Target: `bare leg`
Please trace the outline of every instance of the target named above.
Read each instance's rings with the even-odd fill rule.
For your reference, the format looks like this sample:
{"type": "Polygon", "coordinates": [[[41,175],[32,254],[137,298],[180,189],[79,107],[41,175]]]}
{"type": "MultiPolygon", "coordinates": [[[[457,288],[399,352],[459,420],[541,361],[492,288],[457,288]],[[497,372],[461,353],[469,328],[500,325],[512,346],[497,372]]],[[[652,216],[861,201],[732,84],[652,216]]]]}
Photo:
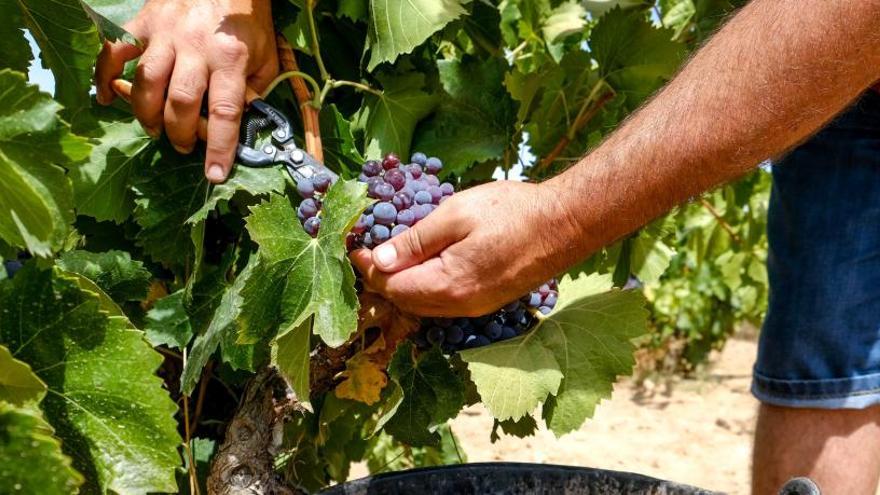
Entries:
{"type": "Polygon", "coordinates": [[[781,486],[793,476],[809,476],[820,486],[823,495],[874,495],[880,475],[880,406],[860,410],[842,409],[838,410],[785,408],[763,404],[760,408],[756,430],[753,457],[752,491],[754,495],[775,495],[781,486]]]}

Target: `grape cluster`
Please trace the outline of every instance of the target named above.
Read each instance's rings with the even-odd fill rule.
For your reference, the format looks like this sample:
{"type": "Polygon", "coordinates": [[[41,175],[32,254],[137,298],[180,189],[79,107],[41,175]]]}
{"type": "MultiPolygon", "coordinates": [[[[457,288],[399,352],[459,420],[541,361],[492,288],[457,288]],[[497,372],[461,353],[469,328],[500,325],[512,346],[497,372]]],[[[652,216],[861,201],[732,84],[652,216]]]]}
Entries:
{"type": "Polygon", "coordinates": [[[435,157],[427,157],[424,153],[416,152],[411,157],[409,164],[403,164],[396,154],[388,154],[381,161],[371,160],[364,163],[358,180],[368,185],[368,197],[378,200],[374,204],[368,207],[355,224],[349,237],[349,248],[361,247],[372,248],[405,231],[432,212],[439,204],[455,192],[452,183],[441,183],[436,174],[442,169],[442,161],[435,157]]]}
{"type": "Polygon", "coordinates": [[[485,346],[495,342],[506,340],[528,332],[534,325],[536,318],[535,313],[549,314],[555,306],[558,298],[558,286],[554,278],[521,298],[508,304],[494,313],[474,318],[433,318],[423,320],[422,326],[413,338],[417,346],[427,348],[438,344],[444,352],[450,353],[459,350],[485,346]]]}
{"type": "Polygon", "coordinates": [[[297,209],[297,216],[305,231],[312,237],[316,237],[320,226],[321,220],[320,214],[323,196],[329,188],[333,180],[328,174],[323,173],[319,173],[310,178],[302,178],[297,181],[297,191],[303,198],[297,209]]]}

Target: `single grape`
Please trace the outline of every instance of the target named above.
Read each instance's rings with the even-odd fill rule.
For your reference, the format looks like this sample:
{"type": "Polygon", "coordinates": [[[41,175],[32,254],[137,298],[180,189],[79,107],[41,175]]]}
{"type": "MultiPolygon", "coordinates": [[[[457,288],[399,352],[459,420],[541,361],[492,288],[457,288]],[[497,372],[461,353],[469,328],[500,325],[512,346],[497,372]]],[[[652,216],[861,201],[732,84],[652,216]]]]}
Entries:
{"type": "Polygon", "coordinates": [[[384,242],[390,238],[390,231],[388,227],[384,225],[380,225],[376,224],[371,228],[370,233],[373,243],[378,245],[384,242]]]}
{"type": "Polygon", "coordinates": [[[531,307],[537,308],[542,302],[542,298],[539,292],[531,292],[528,297],[528,302],[527,304],[531,307]]]}
{"type": "Polygon", "coordinates": [[[382,162],[382,168],[387,171],[396,168],[400,165],[400,161],[396,154],[392,153],[388,153],[384,158],[382,162]]]}
{"type": "Polygon", "coordinates": [[[455,345],[461,343],[465,337],[463,329],[459,326],[455,325],[452,325],[445,330],[445,340],[447,343],[455,345]]]}
{"type": "Polygon", "coordinates": [[[307,218],[303,225],[305,231],[312,237],[316,237],[321,223],[320,217],[314,216],[316,217],[307,218]]]}
{"type": "Polygon", "coordinates": [[[368,177],[378,176],[381,172],[383,168],[381,163],[375,160],[369,160],[363,164],[362,169],[362,173],[368,177]]]}
{"type": "Polygon", "coordinates": [[[419,179],[423,174],[423,170],[422,165],[424,164],[420,164],[412,163],[409,168],[408,171],[414,179],[419,179]]]}
{"type": "MultiPolygon", "coordinates": [[[[368,225],[366,215],[361,215],[354,225],[351,232],[355,234],[362,234],[368,230],[372,225],[368,225]]],[[[370,214],[370,223],[372,224],[373,220],[370,214]]]]}
{"type": "Polygon", "coordinates": [[[428,186],[426,183],[420,180],[414,180],[410,181],[407,181],[405,188],[411,190],[414,194],[420,191],[426,190],[428,186]]]}
{"type": "Polygon", "coordinates": [[[427,160],[427,156],[423,153],[419,152],[416,152],[411,155],[411,159],[410,160],[411,162],[419,165],[423,165],[425,164],[427,160]]]}
{"type": "Polygon", "coordinates": [[[363,247],[368,248],[372,248],[374,245],[371,234],[368,230],[368,232],[364,233],[363,237],[362,242],[363,247]]]}
{"type": "Polygon", "coordinates": [[[7,275],[10,279],[24,266],[21,262],[17,260],[8,260],[4,262],[4,267],[7,275]]]}
{"type": "Polygon", "coordinates": [[[462,347],[466,349],[476,347],[476,343],[477,337],[476,335],[469,335],[465,337],[462,347]]]}
{"type": "Polygon", "coordinates": [[[473,347],[483,347],[488,345],[492,342],[486,336],[482,335],[475,335],[476,338],[473,347]]]}
{"type": "Polygon", "coordinates": [[[418,191],[415,195],[414,199],[416,204],[420,205],[425,204],[430,204],[433,200],[431,194],[427,191],[418,191]]]}
{"type": "Polygon", "coordinates": [[[357,179],[360,182],[365,183],[368,181],[369,177],[362,173],[360,173],[357,179]]]}
{"type": "Polygon", "coordinates": [[[549,295],[550,289],[549,285],[545,283],[540,286],[537,290],[538,293],[543,297],[547,296],[548,293],[549,295]]]}
{"type": "Polygon", "coordinates": [[[439,200],[444,196],[439,186],[430,186],[427,191],[431,196],[433,204],[439,204],[439,200]]]}
{"type": "Polygon", "coordinates": [[[445,182],[439,186],[443,195],[445,196],[449,196],[453,194],[454,194],[454,187],[451,183],[445,182]]]}
{"type": "Polygon", "coordinates": [[[374,191],[376,198],[385,201],[390,201],[393,197],[395,193],[394,188],[390,184],[386,183],[382,183],[375,186],[374,191]]]}
{"type": "Polygon", "coordinates": [[[380,184],[384,184],[384,180],[380,177],[370,177],[367,182],[367,193],[369,197],[376,199],[379,197],[376,194],[376,187],[380,184]]]}
{"type": "Polygon", "coordinates": [[[377,224],[390,225],[396,220],[397,214],[397,210],[393,204],[389,202],[380,202],[374,206],[373,215],[377,224]]]}
{"type": "Polygon", "coordinates": [[[315,201],[311,198],[307,198],[302,201],[298,207],[298,211],[302,214],[303,218],[307,219],[316,216],[318,212],[318,207],[315,201]]]}
{"type": "Polygon", "coordinates": [[[543,300],[543,305],[553,308],[556,304],[558,300],[558,292],[551,290],[543,300]]]}
{"type": "Polygon", "coordinates": [[[392,169],[387,171],[384,175],[384,180],[389,184],[397,191],[403,188],[406,184],[406,176],[404,172],[399,169],[392,169]]]}
{"type": "Polygon", "coordinates": [[[432,211],[429,205],[417,204],[410,209],[414,212],[415,219],[415,223],[426,217],[432,211]]]}
{"type": "Polygon", "coordinates": [[[322,172],[315,175],[312,179],[313,184],[316,191],[321,193],[325,192],[329,187],[331,183],[331,177],[327,174],[322,172]]]}
{"type": "Polygon", "coordinates": [[[436,157],[431,157],[426,160],[425,165],[425,171],[431,174],[437,174],[442,168],[442,163],[440,159],[436,157]]]}
{"type": "Polygon", "coordinates": [[[314,185],[311,179],[307,178],[303,178],[297,182],[297,192],[304,198],[310,198],[314,195],[315,189],[314,185]]]}
{"type": "Polygon", "coordinates": [[[391,230],[391,237],[396,237],[396,236],[401,234],[407,230],[409,229],[409,227],[405,225],[395,225],[391,230]]]}
{"type": "Polygon", "coordinates": [[[412,340],[417,347],[424,349],[430,347],[430,343],[427,340],[425,335],[421,332],[417,332],[412,338],[412,340]]]}
{"type": "Polygon", "coordinates": [[[425,175],[420,179],[426,182],[428,186],[439,186],[440,182],[437,176],[428,174],[429,175],[425,175]]]}
{"type": "Polygon", "coordinates": [[[426,338],[429,343],[434,344],[439,344],[445,340],[445,333],[444,329],[437,326],[432,326],[426,333],[426,338]]]}
{"type": "Polygon", "coordinates": [[[399,225],[408,226],[412,226],[415,222],[415,216],[414,212],[410,209],[405,209],[397,212],[396,223],[399,225]]]}
{"type": "Polygon", "coordinates": [[[302,212],[298,207],[296,211],[296,212],[298,220],[302,223],[306,220],[306,218],[302,212]]]}
{"type": "Polygon", "coordinates": [[[505,306],[502,309],[507,312],[515,312],[520,306],[520,301],[517,300],[509,303],[505,306]]]}
{"type": "Polygon", "coordinates": [[[554,290],[558,290],[558,286],[557,281],[555,278],[553,278],[547,283],[550,288],[554,290]]]}
{"type": "Polygon", "coordinates": [[[547,306],[541,306],[537,309],[540,310],[538,311],[545,315],[549,314],[552,310],[553,309],[547,306]]]}
{"type": "Polygon", "coordinates": [[[484,332],[486,336],[492,340],[496,340],[502,335],[503,329],[502,325],[499,323],[494,321],[485,327],[484,332]]]}
{"type": "Polygon", "coordinates": [[[412,196],[408,195],[405,191],[398,191],[392,199],[392,204],[400,211],[407,209],[413,205],[412,196]]]}
{"type": "Polygon", "coordinates": [[[510,326],[504,326],[502,329],[500,340],[506,340],[514,337],[518,335],[517,334],[516,329],[510,326]]]}

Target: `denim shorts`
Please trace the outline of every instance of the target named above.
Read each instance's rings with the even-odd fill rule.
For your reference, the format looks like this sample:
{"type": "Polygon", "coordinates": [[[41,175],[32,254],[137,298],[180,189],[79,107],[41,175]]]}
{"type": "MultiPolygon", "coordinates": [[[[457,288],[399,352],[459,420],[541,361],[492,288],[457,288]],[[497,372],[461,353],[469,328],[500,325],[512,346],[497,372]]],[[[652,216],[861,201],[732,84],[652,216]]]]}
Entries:
{"type": "Polygon", "coordinates": [[[772,166],[773,182],[768,218],[770,302],[759,342],[758,355],[753,374],[752,392],[762,402],[781,406],[823,408],[862,408],[880,403],[880,94],[870,91],[818,133],[772,166]]]}

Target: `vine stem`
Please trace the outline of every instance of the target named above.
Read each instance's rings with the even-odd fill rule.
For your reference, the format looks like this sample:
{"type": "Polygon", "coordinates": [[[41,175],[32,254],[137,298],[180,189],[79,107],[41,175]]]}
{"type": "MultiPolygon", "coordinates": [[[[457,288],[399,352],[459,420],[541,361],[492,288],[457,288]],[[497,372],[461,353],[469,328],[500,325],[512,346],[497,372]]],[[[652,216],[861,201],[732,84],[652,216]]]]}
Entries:
{"type": "Polygon", "coordinates": [[[708,202],[705,198],[701,197],[700,199],[700,203],[716,220],[719,224],[731,237],[733,241],[737,244],[741,244],[741,240],[732,228],[723,218],[718,211],[714,208],[712,204],[708,202]]]}
{"type": "MultiPolygon", "coordinates": [[[[320,94],[320,87],[313,77],[306,73],[296,70],[288,70],[278,75],[273,80],[261,94],[261,98],[265,98],[282,82],[293,77],[300,77],[309,83],[313,89],[314,95],[320,94]]],[[[320,100],[317,98],[313,98],[311,104],[320,109],[320,100]]]]}
{"type": "MultiPolygon", "coordinates": [[[[184,449],[188,459],[188,475],[191,494],[200,495],[200,491],[195,470],[194,459],[191,448],[191,436],[189,414],[189,397],[184,394],[180,394],[183,401],[184,423],[184,449]]],[[[187,352],[185,347],[182,356],[183,366],[185,369],[187,362],[187,352]]]]}
{"type": "Polygon", "coordinates": [[[316,25],[314,18],[314,7],[317,3],[317,0],[306,0],[306,5],[310,34],[313,55],[316,61],[322,80],[326,81],[330,80],[330,76],[325,66],[323,61],[317,36],[316,25]]]}
{"type": "MultiPolygon", "coordinates": [[[[318,97],[318,84],[311,76],[307,78],[301,77],[291,77],[287,79],[291,86],[299,106],[304,129],[306,151],[319,161],[323,161],[323,149],[320,131],[319,113],[322,99],[318,97]],[[309,81],[315,91],[314,96],[310,92],[304,81],[309,81]]],[[[301,74],[293,49],[287,40],[281,33],[276,36],[280,64],[287,73],[301,74]]]]}

